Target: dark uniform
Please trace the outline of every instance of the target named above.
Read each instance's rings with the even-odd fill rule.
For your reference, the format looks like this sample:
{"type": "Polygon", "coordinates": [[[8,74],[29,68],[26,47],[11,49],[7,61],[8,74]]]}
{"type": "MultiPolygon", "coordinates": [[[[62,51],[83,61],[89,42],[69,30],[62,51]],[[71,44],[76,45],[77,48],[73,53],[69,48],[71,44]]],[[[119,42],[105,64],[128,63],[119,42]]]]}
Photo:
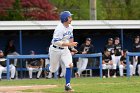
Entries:
{"type": "MultiPolygon", "coordinates": [[[[126,62],[126,55],[123,55],[120,59],[120,61],[124,63],[126,65],[120,64],[119,67],[120,76],[123,76],[123,69],[126,68],[127,63],[126,62]]],[[[133,73],[133,65],[131,64],[132,58],[130,58],[130,66],[129,64],[130,72],[131,77],[133,73]]]]}
{"type": "Polygon", "coordinates": [[[104,54],[103,55],[102,60],[105,61],[105,64],[102,64],[103,68],[103,76],[107,76],[108,75],[107,72],[108,74],[108,69],[110,69],[110,74],[109,72],[110,75],[108,76],[114,76],[115,74],[116,65],[114,63],[113,65],[109,64],[108,63],[113,60],[112,59],[111,55],[107,56],[104,54]]]}
{"type": "MultiPolygon", "coordinates": [[[[133,52],[140,52],[140,42],[138,43],[134,43],[133,46],[133,52]]],[[[140,63],[140,57],[138,57],[138,61],[137,63],[134,59],[133,65],[134,67],[133,72],[134,76],[136,72],[136,68],[140,63]]]]}
{"type": "Polygon", "coordinates": [[[82,54],[82,52],[86,51],[88,55],[89,54],[96,52],[95,51],[94,47],[91,43],[90,45],[82,44],[79,50],[79,53],[82,54]]]}
{"type": "Polygon", "coordinates": [[[124,61],[123,62],[126,66],[126,56],[122,56],[120,59],[120,61],[124,61]]]}
{"type": "Polygon", "coordinates": [[[121,44],[116,44],[118,45],[114,45],[115,55],[116,56],[121,56],[121,51],[122,49],[121,44]]]}
{"type": "Polygon", "coordinates": [[[29,59],[28,61],[28,65],[35,66],[41,66],[42,65],[40,61],[42,59],[29,59]]]}
{"type": "Polygon", "coordinates": [[[107,63],[110,63],[108,62],[112,60],[112,58],[109,54],[109,56],[106,56],[104,53],[102,59],[103,60],[107,63]]]}
{"type": "MultiPolygon", "coordinates": [[[[111,55],[107,56],[104,54],[103,55],[102,60],[106,61],[105,62],[105,63],[109,63],[112,59],[111,55]]],[[[107,78],[108,74],[108,69],[103,69],[103,76],[106,76],[107,78]]],[[[104,68],[104,67],[103,66],[103,68],[104,68]]]]}
{"type": "Polygon", "coordinates": [[[114,53],[114,44],[110,45],[106,45],[104,49],[105,50],[109,50],[111,53],[112,56],[114,53]]]}

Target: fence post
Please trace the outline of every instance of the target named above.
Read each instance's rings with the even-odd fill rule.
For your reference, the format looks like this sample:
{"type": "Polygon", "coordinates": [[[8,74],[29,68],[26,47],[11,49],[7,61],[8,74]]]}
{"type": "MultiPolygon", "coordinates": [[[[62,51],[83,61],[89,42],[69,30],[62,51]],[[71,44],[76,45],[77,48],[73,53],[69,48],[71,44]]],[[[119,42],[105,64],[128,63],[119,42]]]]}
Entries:
{"type": "Polygon", "coordinates": [[[127,52],[126,60],[127,66],[126,65],[127,69],[127,77],[130,77],[130,70],[129,66],[130,62],[129,61],[129,56],[127,52]]]}
{"type": "Polygon", "coordinates": [[[10,80],[10,72],[9,63],[9,59],[8,57],[6,62],[7,68],[7,80],[10,80]]]}
{"type": "Polygon", "coordinates": [[[102,78],[102,54],[100,57],[100,78],[102,78]]]}

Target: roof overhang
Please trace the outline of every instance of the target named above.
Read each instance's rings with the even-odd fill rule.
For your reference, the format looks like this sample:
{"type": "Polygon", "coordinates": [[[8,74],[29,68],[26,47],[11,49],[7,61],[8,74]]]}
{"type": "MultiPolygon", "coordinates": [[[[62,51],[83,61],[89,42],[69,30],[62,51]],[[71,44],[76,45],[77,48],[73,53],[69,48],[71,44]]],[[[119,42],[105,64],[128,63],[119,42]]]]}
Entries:
{"type": "MultiPolygon", "coordinates": [[[[74,26],[74,29],[140,29],[140,20],[97,20],[99,21],[95,20],[75,20],[77,21],[72,21],[72,25],[74,26]]],[[[55,28],[59,22],[60,21],[0,21],[0,30],[51,30],[55,29],[55,28]]]]}

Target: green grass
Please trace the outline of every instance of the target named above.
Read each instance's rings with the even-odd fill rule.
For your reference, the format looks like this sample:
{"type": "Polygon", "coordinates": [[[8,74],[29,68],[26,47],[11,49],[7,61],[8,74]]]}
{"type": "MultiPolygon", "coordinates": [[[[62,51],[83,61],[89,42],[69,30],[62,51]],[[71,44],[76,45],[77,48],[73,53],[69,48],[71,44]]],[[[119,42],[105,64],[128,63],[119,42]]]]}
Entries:
{"type": "MultiPolygon", "coordinates": [[[[74,93],[140,93],[140,77],[132,77],[129,79],[125,77],[124,78],[118,77],[120,78],[108,78],[104,79],[98,78],[81,78],[79,79],[73,78],[71,82],[72,86],[75,91],[74,93]]],[[[64,79],[42,79],[36,80],[37,79],[30,80],[25,79],[27,80],[22,79],[24,80],[16,80],[10,81],[4,80],[0,82],[0,86],[6,86],[13,85],[11,86],[18,85],[51,85],[57,85],[58,87],[50,89],[33,90],[32,89],[24,90],[24,92],[38,92],[40,91],[46,93],[63,93],[64,91],[64,79]]]]}

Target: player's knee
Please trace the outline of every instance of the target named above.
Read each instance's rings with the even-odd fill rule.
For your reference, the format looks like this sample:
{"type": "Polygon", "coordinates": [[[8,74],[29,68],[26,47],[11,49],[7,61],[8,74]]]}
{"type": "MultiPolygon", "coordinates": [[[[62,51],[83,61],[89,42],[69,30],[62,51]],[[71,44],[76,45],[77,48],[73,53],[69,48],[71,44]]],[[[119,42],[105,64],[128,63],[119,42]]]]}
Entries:
{"type": "Polygon", "coordinates": [[[34,69],[32,68],[28,68],[29,71],[32,71],[34,69]]]}
{"type": "Polygon", "coordinates": [[[71,63],[70,65],[69,63],[70,68],[73,68],[73,63],[71,63]]]}
{"type": "Polygon", "coordinates": [[[42,71],[42,68],[39,68],[39,71],[42,71]]]}
{"type": "Polygon", "coordinates": [[[66,68],[73,68],[73,63],[71,63],[67,65],[66,68]]]}
{"type": "Polygon", "coordinates": [[[106,69],[106,64],[102,64],[102,69],[106,69]]]}

